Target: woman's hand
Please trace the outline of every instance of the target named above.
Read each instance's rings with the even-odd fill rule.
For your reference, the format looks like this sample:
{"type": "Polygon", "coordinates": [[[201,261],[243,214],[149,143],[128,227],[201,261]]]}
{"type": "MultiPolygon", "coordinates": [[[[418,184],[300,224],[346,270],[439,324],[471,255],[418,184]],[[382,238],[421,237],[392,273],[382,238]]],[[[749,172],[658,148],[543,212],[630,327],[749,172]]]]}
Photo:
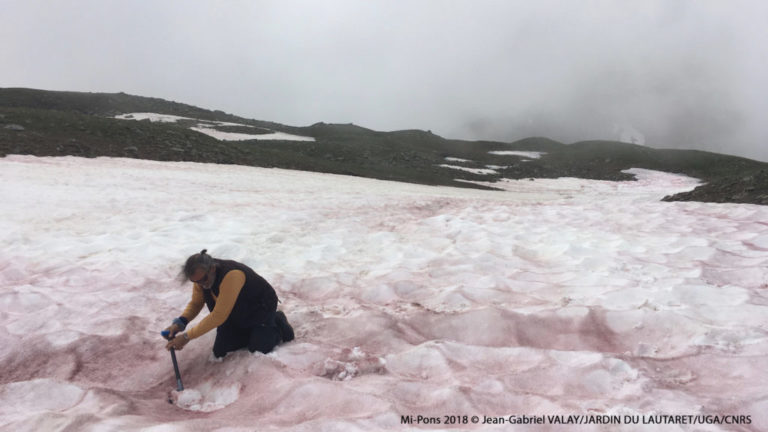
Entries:
{"type": "Polygon", "coordinates": [[[176,336],[172,339],[166,344],[166,349],[170,350],[172,348],[176,350],[182,350],[185,345],[190,341],[186,333],[184,333],[176,336]]]}

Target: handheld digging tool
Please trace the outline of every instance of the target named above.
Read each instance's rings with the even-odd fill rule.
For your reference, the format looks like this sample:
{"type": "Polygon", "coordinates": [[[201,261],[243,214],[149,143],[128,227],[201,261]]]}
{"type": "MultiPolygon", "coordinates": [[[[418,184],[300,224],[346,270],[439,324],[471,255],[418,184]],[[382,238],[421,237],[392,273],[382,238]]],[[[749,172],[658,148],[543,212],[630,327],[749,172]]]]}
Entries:
{"type": "MultiPolygon", "coordinates": [[[[175,354],[175,350],[171,347],[170,351],[173,365],[176,379],[177,387],[177,391],[182,391],[184,390],[177,361],[175,354]]],[[[165,330],[160,333],[167,340],[171,340],[169,331],[165,330]]]]}

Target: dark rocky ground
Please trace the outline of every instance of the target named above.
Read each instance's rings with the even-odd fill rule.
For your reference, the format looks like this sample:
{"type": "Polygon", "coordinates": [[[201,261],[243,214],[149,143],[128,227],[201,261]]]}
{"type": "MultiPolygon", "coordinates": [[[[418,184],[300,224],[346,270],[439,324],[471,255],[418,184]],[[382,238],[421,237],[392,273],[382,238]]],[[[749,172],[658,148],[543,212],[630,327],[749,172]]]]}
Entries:
{"type": "Polygon", "coordinates": [[[495,181],[501,178],[546,178],[569,177],[622,181],[632,180],[632,176],[620,171],[634,167],[684,174],[703,180],[706,184],[690,192],[667,197],[667,201],[689,200],[706,202],[768,204],[768,164],[743,158],[700,151],[666,150],[610,141],[592,141],[564,144],[544,138],[530,138],[511,143],[451,140],[420,130],[380,132],[349,124],[317,124],[306,127],[296,127],[242,118],[219,111],[211,111],[179,103],[122,94],[55,92],[27,89],[0,89],[0,156],[11,154],[28,154],[40,156],[127,157],[167,161],[187,161],[283,168],[342,174],[432,185],[478,188],[483,187],[455,180],[495,181]],[[129,112],[151,112],[246,125],[217,127],[222,131],[257,134],[277,131],[315,137],[316,142],[280,141],[254,141],[224,142],[188,129],[191,124],[119,120],[111,117],[129,112]],[[496,175],[481,175],[437,166],[445,163],[483,169],[487,165],[508,166],[496,175]],[[542,158],[526,161],[522,157],[490,155],[490,151],[505,150],[547,152],[542,158]],[[464,163],[448,162],[446,156],[470,160],[464,163]]]}

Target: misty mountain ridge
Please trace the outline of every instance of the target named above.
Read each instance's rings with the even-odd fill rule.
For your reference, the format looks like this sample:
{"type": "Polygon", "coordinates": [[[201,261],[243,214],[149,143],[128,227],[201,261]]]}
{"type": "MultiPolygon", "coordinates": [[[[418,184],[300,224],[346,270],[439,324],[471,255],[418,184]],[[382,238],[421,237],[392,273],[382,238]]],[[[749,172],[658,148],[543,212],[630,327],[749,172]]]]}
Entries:
{"type": "Polygon", "coordinates": [[[185,161],[272,167],[349,175],[431,185],[491,189],[493,182],[505,179],[576,177],[588,179],[622,181],[632,180],[634,176],[621,172],[630,168],[642,168],[683,174],[698,178],[707,183],[690,192],[669,197],[664,200],[691,200],[711,202],[732,202],[768,205],[768,164],[740,157],[694,150],[666,150],[640,145],[646,141],[642,133],[628,124],[615,124],[614,131],[618,139],[635,143],[598,140],[565,144],[545,137],[530,137],[513,142],[456,140],[444,138],[424,130],[376,131],[353,124],[332,124],[320,122],[309,126],[290,126],[268,121],[249,119],[216,110],[209,110],[181,103],[120,93],[92,93],[49,91],[15,88],[0,89],[0,156],[11,154],[29,154],[38,156],[127,157],[167,161],[185,161]],[[133,113],[152,113],[185,118],[172,121],[133,120],[115,118],[133,113]],[[221,140],[217,136],[238,136],[237,140],[221,140]],[[541,157],[535,158],[520,152],[538,152],[541,157]],[[308,139],[297,142],[296,137],[308,139]]]}

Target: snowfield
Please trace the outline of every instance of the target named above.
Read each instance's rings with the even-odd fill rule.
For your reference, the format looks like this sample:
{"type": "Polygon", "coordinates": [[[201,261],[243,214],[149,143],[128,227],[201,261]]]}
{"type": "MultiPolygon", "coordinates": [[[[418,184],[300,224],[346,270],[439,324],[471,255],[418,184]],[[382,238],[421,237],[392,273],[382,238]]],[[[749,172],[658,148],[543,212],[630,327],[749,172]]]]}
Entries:
{"type": "Polygon", "coordinates": [[[638,182],[610,182],[569,179],[495,182],[502,192],[424,186],[287,170],[104,158],[10,156],[0,159],[0,365],[0,431],[101,431],[402,430],[419,429],[622,431],[768,431],[768,207],[659,201],[664,195],[693,189],[696,179],[637,169],[638,182]],[[207,247],[213,256],[244,261],[274,285],[298,337],[267,355],[238,352],[218,361],[211,360],[212,331],[177,353],[186,390],[176,394],[171,359],[159,334],[186,306],[192,287],[174,279],[187,256],[207,247]],[[453,416],[563,415],[624,416],[696,415],[719,419],[748,418],[749,424],[482,425],[445,423],[453,416]],[[439,418],[440,425],[402,424],[403,416],[439,418]]]}

